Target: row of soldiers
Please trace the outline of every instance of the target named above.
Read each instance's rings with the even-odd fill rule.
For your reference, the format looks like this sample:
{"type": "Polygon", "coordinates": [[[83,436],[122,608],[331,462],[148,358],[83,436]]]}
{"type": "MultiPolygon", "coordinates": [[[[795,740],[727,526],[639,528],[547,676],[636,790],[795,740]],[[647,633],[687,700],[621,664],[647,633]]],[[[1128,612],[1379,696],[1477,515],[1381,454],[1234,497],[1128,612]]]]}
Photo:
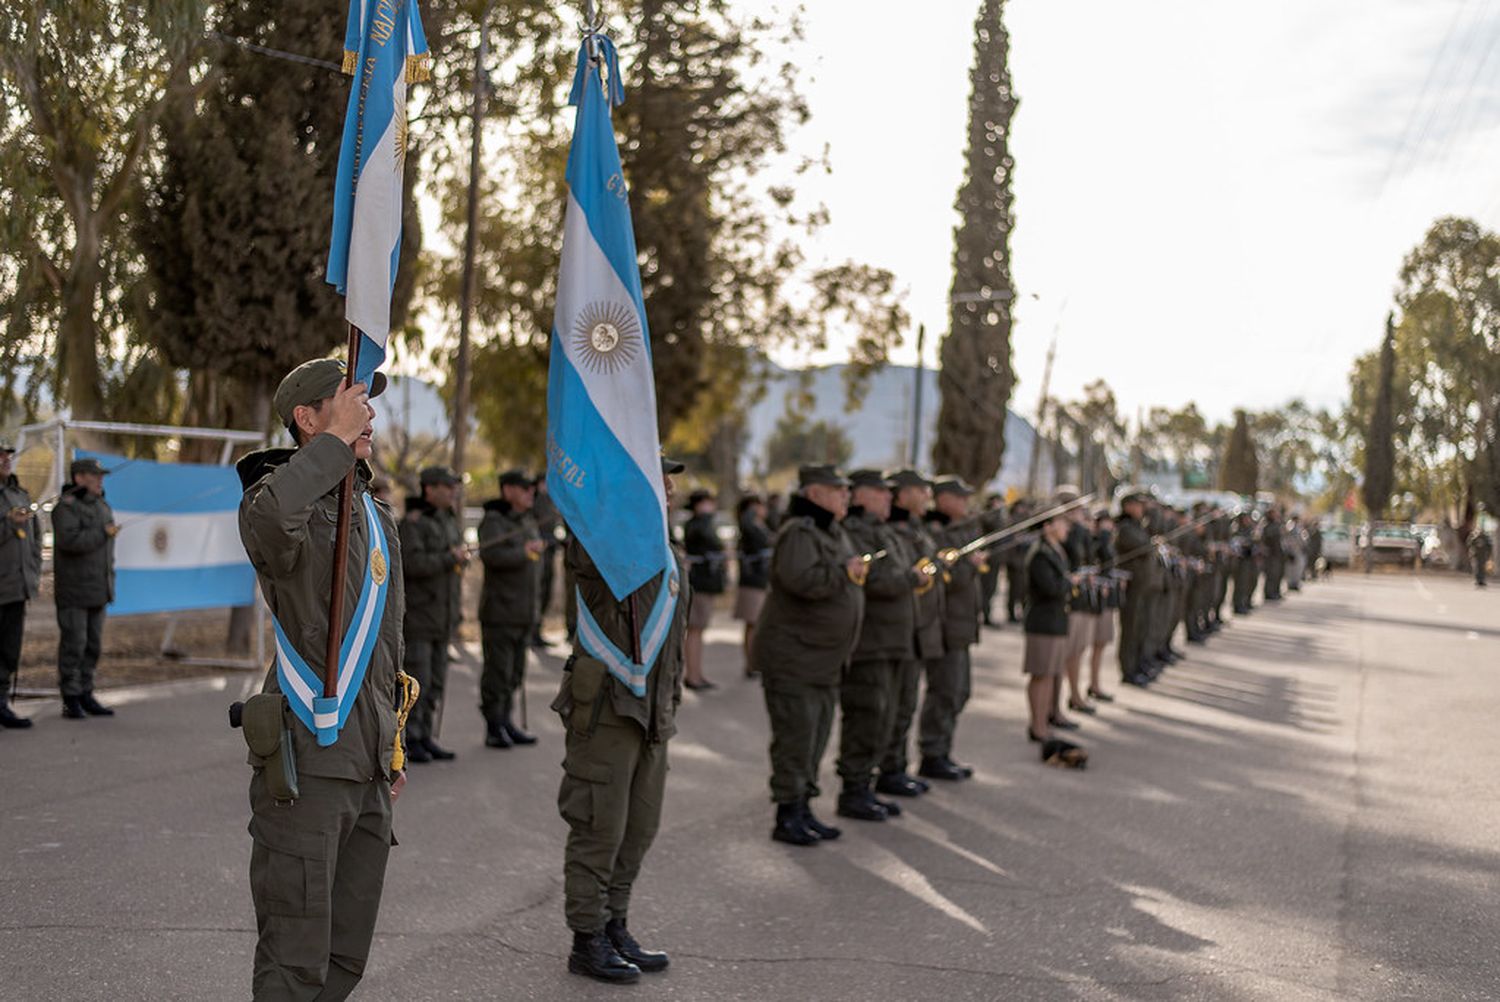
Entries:
{"type": "MultiPolygon", "coordinates": [[[[54,602],[59,630],[57,665],[63,717],[74,720],[114,716],[115,712],[95,697],[95,677],[102,646],[107,607],[115,598],[115,538],[121,528],[105,498],[104,481],[108,471],[94,458],[77,458],[70,464],[70,479],[55,499],[51,514],[54,543],[54,602]]],[[[18,677],[28,604],[40,594],[42,542],[39,508],[13,472],[16,449],[10,441],[0,440],[0,511],[5,512],[0,528],[0,729],[22,730],[32,727],[32,719],[15,714],[9,705],[18,677]]]]}

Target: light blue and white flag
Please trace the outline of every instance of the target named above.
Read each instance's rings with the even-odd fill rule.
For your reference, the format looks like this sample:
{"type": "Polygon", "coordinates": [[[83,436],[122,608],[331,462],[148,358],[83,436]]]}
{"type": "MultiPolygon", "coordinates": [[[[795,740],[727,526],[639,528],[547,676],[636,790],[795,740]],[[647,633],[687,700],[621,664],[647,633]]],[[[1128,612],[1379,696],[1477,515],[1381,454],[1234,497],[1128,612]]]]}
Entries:
{"type": "Polygon", "coordinates": [[[116,615],[252,605],[255,598],[255,574],[240,542],[237,513],[243,491],[234,467],[152,462],[78,450],[75,458],[96,458],[106,469],[117,470],[105,480],[106,496],[120,530],[115,540],[116,596],[109,609],[116,615]]]}
{"type": "Polygon", "coordinates": [[[400,251],[404,159],[407,151],[406,84],[427,78],[429,58],[416,0],[350,0],[343,69],[354,77],[349,98],[336,177],[333,225],[326,278],[346,297],[346,319],[362,333],[355,377],[368,385],[375,369],[384,362],[390,327],[390,308],[400,251]]]}
{"type": "Polygon", "coordinates": [[[595,35],[599,60],[591,62],[588,42],[581,48],[570,100],[578,108],[566,176],[568,189],[563,246],[551,343],[548,402],[548,489],[569,527],[589,553],[615,597],[621,600],[651,580],[667,575],[639,636],[639,657],[616,648],[580,607],[579,643],[639,695],[666,636],[679,590],[669,541],[651,353],[627,193],[609,111],[624,98],[614,46],[608,38],[595,35]],[[608,93],[600,76],[601,63],[608,71],[608,93]]]}

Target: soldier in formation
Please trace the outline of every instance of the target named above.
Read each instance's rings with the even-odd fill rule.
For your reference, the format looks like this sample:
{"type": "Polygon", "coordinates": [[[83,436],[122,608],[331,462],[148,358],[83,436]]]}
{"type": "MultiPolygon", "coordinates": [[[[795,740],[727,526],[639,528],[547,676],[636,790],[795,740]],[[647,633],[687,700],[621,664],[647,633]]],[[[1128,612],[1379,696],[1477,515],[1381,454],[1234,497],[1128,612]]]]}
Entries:
{"type": "Polygon", "coordinates": [[[32,726],[32,720],[14,713],[9,704],[15,680],[19,671],[27,605],[38,594],[41,574],[41,537],[40,526],[29,495],[12,471],[16,449],[10,441],[0,440],[0,508],[4,521],[0,525],[0,729],[26,729],[32,726]]]}
{"type": "Polygon", "coordinates": [[[446,688],[449,648],[461,618],[463,573],[470,560],[454,508],[461,479],[448,467],[433,466],[419,472],[419,494],[408,498],[406,513],[399,527],[406,598],[404,670],[421,686],[419,701],[409,716],[406,731],[407,758],[414,763],[452,760],[457,756],[437,743],[436,734],[446,688]]]}
{"type": "Polygon", "coordinates": [[[98,702],[94,694],[95,675],[100,654],[108,604],[114,600],[114,546],[119,527],[104,496],[104,479],[108,471],[94,458],[75,459],[70,466],[71,482],[64,490],[52,514],[54,549],[54,589],[59,635],[58,666],[64,718],[81,720],[89,716],[114,716],[114,711],[98,702]]]}
{"type": "MultiPolygon", "coordinates": [[[[970,648],[978,642],[982,608],[981,576],[987,556],[982,550],[943,562],[942,655],[925,660],[926,688],[922,704],[919,729],[920,778],[950,781],[972,778],[973,767],[955,762],[951,755],[959,715],[967,704],[971,691],[970,648]]],[[[933,483],[933,509],[927,513],[927,524],[940,554],[954,553],[983,534],[979,521],[968,509],[975,489],[958,476],[942,476],[933,483]]]]}
{"type": "Polygon", "coordinates": [[[547,544],[533,513],[539,481],[522,469],[511,469],[499,477],[500,496],[485,503],[477,541],[477,553],[485,570],[478,613],[481,630],[482,663],[479,710],[485,726],[485,745],[500,749],[535,744],[536,738],[514,722],[514,706],[518,692],[524,694],[524,680],[528,651],[539,634],[547,544]]]}
{"type": "MultiPolygon", "coordinates": [[[[1489,536],[1484,530],[1481,524],[1476,524],[1467,541],[1468,553],[1476,587],[1482,588],[1487,587],[1487,578],[1488,566],[1493,553],[1493,545],[1489,536]]],[[[1482,506],[1479,510],[1480,522],[1483,518],[1484,511],[1482,506]]]]}

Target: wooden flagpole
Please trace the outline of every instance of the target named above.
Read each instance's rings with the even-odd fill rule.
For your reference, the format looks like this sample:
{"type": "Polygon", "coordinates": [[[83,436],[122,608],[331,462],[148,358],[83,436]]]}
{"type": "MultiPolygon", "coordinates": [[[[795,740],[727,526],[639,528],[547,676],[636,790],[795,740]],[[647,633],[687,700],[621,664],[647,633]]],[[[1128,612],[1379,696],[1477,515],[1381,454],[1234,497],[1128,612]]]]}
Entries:
{"type": "MultiPolygon", "coordinates": [[[[356,464],[350,467],[339,489],[338,515],[335,534],[335,548],[329,601],[328,628],[323,683],[323,697],[328,698],[337,697],[339,666],[339,651],[342,640],[342,619],[348,558],[347,548],[353,501],[356,464]]],[[[361,333],[351,322],[349,329],[347,352],[348,360],[344,387],[352,386],[355,380],[361,333]]]]}

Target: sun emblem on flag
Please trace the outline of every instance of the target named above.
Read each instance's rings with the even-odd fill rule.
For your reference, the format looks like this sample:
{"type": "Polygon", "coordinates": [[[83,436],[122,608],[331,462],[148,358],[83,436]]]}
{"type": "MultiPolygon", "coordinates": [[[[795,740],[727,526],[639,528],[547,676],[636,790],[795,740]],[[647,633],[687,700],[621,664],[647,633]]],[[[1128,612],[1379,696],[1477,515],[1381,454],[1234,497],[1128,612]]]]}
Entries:
{"type": "Polygon", "coordinates": [[[621,303],[605,301],[588,304],[582,309],[573,323],[571,339],[575,354],[581,363],[592,371],[613,374],[628,366],[634,361],[641,346],[640,326],[634,311],[621,303]]]}
{"type": "Polygon", "coordinates": [[[394,165],[396,173],[404,170],[404,162],[408,149],[408,121],[406,109],[403,102],[397,105],[394,114],[395,119],[394,126],[394,165]]]}

